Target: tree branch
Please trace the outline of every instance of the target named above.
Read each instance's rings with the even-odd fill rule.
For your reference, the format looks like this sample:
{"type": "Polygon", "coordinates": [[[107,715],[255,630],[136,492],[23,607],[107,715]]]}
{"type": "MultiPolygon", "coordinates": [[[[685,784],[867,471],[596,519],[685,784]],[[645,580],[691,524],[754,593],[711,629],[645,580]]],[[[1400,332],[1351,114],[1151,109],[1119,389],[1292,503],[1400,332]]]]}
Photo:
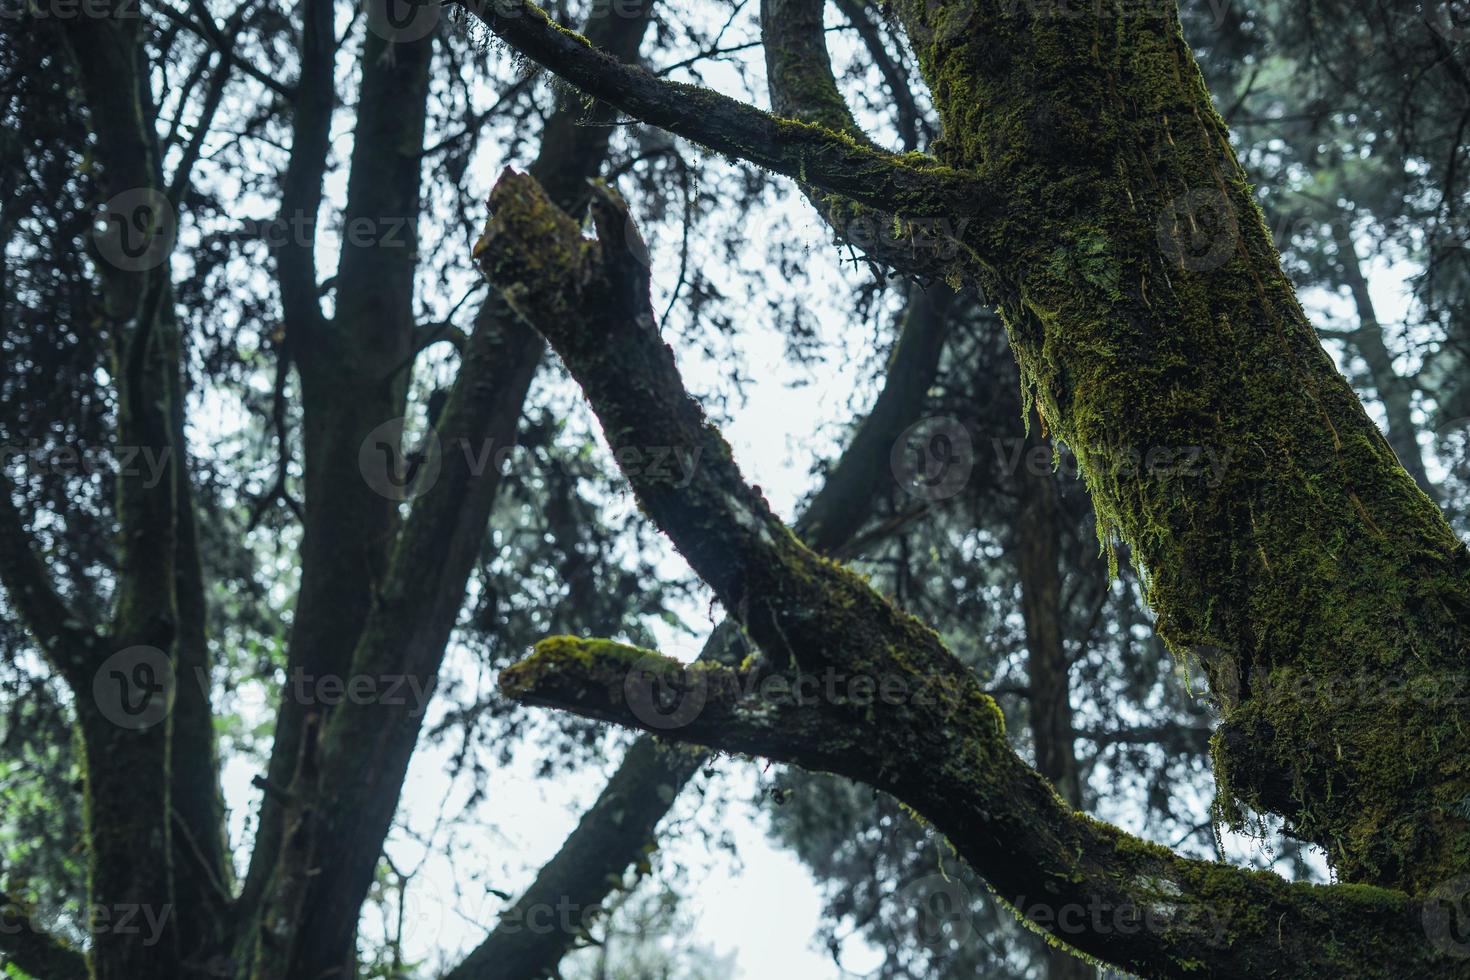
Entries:
{"type": "Polygon", "coordinates": [[[542,9],[524,0],[460,0],[462,5],[518,51],[587,92],[640,119],[718,151],[727,153],[868,206],[921,217],[964,215],[978,218],[1000,205],[983,182],[971,174],[954,171],[923,155],[895,155],[878,150],[821,125],[778,117],[702,87],[663,80],[638,67],[623,64],[593,46],[583,36],[553,23],[542,9]]]}
{"type": "MultiPolygon", "coordinates": [[[[859,127],[836,83],[826,39],[823,0],[762,0],[761,23],[771,101],[775,112],[847,136],[861,145],[881,153],[859,127]]],[[[906,274],[953,281],[959,278],[960,237],[970,222],[966,211],[936,214],[928,211],[923,217],[907,219],[896,213],[891,202],[874,208],[844,195],[825,194],[804,181],[801,190],[834,232],[839,242],[861,251],[871,261],[906,274]]],[[[866,18],[860,9],[854,15],[866,18]]]]}
{"type": "Polygon", "coordinates": [[[23,904],[7,893],[0,891],[0,965],[10,963],[31,975],[46,980],[88,980],[89,972],[86,957],[46,931],[30,917],[23,904]]]}
{"type": "Polygon", "coordinates": [[[519,314],[542,329],[585,391],[613,449],[658,444],[700,451],[701,466],[683,491],[661,474],[625,471],[643,506],[772,661],[797,665],[796,673],[772,673],[769,661],[734,669],[712,664],[685,665],[633,647],[567,638],[545,640],[530,659],[501,673],[502,688],[515,697],[722,749],[756,754],[861,780],[906,802],[938,829],[1001,896],[1064,944],[1137,973],[1165,976],[1315,975],[1351,964],[1358,975],[1400,976],[1409,957],[1412,972],[1464,971],[1464,963],[1422,943],[1421,905],[1402,893],[1369,887],[1292,885],[1273,875],[1190,860],[1072,811],[1009,747],[997,705],[930,629],[896,609],[853,574],[814,555],[795,540],[742,478],[723,440],[685,391],[670,352],[656,332],[634,231],[623,204],[607,191],[593,202],[598,241],[582,240],[577,223],[551,206],[531,180],[507,171],[491,195],[494,217],[476,248],[485,270],[519,314]],[[1073,913],[1085,910],[1097,925],[1079,922],[1073,913]]]}
{"type": "Polygon", "coordinates": [[[94,650],[102,643],[98,634],[81,622],[55,590],[44,563],[36,553],[34,541],[13,498],[14,490],[8,475],[0,469],[0,583],[4,586],[10,607],[24,623],[43,651],[76,691],[94,665],[94,650]]]}
{"type": "Polygon", "coordinates": [[[930,127],[917,106],[903,67],[887,48],[879,27],[869,14],[870,5],[863,0],[836,0],[837,8],[856,30],[888,87],[895,106],[898,130],[906,150],[919,150],[921,131],[926,138],[930,135],[930,127]]]}
{"type": "MultiPolygon", "coordinates": [[[[180,11],[175,10],[167,1],[152,5],[170,21],[207,41],[224,55],[233,47],[233,41],[223,35],[218,26],[209,17],[198,23],[180,11]]],[[[239,61],[235,66],[289,103],[294,99],[296,92],[294,86],[283,83],[279,79],[247,62],[239,61]]]]}
{"type": "MultiPolygon", "coordinates": [[[[630,749],[615,774],[571,834],[514,904],[503,911],[493,932],[444,979],[465,980],[503,976],[528,976],[550,971],[578,936],[572,925],[582,925],[601,908],[615,883],[655,840],[655,830],[687,781],[709,758],[706,753],[661,747],[652,736],[643,736],[630,749]],[[567,909],[576,917],[550,929],[525,928],[529,919],[550,909],[567,909]]],[[[868,518],[890,475],[888,452],[900,433],[920,416],[948,329],[948,311],[955,297],[942,286],[927,292],[913,285],[901,332],[880,394],[821,488],[793,528],[812,549],[828,553],[847,546],[868,518]]],[[[738,665],[746,650],[734,623],[726,619],[712,632],[698,658],[702,662],[738,665]]],[[[873,532],[882,537],[886,524],[873,532]]]]}
{"type": "MultiPolygon", "coordinates": [[[[350,700],[334,709],[321,731],[315,781],[304,789],[301,809],[310,825],[313,846],[300,855],[285,854],[277,874],[297,904],[280,903],[267,914],[271,941],[296,944],[287,973],[316,976],[329,972],[351,944],[359,914],[394,814],[423,716],[500,486],[505,449],[513,445],[524,399],[544,350],[543,340],[509,312],[500,296],[491,292],[482,304],[461,355],[460,368],[425,456],[414,504],[382,573],[371,584],[371,602],[356,623],[343,654],[329,669],[355,678],[398,678],[415,695],[350,700]],[[376,761],[366,777],[353,763],[366,749],[376,761]]],[[[375,158],[386,147],[417,147],[422,143],[424,98],[432,36],[413,43],[411,83],[394,76],[411,62],[402,44],[388,63],[369,45],[364,56],[364,105],[378,107],[360,115],[347,214],[417,214],[420,155],[399,149],[386,174],[375,158]],[[410,121],[400,106],[408,89],[418,117],[410,121]]],[[[371,297],[392,279],[401,285],[377,306],[406,301],[412,294],[412,255],[400,247],[396,255],[367,249],[346,250],[340,267],[338,317],[354,327],[348,343],[362,345],[362,323],[399,341],[399,322],[372,309],[371,297]]],[[[585,201],[587,180],[603,166],[610,129],[586,124],[580,106],[564,105],[548,120],[535,168],[566,207],[585,201]]],[[[594,15],[588,28],[614,50],[635,58],[651,16],[651,2],[594,15]]],[[[266,873],[259,870],[281,844],[283,807],[271,800],[271,850],[251,862],[256,889],[266,873]]],[[[420,339],[405,329],[403,355],[383,370],[401,385],[396,369],[420,350],[420,339]]],[[[320,363],[336,395],[342,385],[337,364],[320,363]]],[[[339,549],[320,566],[341,579],[339,549]]],[[[326,507],[342,509],[341,493],[323,500],[326,507]]],[[[355,471],[360,438],[347,444],[355,471]]],[[[367,392],[374,391],[379,375],[362,378],[367,392]]],[[[338,524],[345,534],[361,529],[338,524]]]]}

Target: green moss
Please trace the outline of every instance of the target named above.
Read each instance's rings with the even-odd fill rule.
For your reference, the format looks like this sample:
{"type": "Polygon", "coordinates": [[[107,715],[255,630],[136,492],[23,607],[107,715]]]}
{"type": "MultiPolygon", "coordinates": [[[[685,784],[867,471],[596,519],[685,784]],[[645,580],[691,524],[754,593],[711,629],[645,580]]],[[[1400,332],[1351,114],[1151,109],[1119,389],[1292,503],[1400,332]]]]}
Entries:
{"type": "Polygon", "coordinates": [[[985,172],[1009,205],[1003,216],[974,230],[969,252],[990,260],[967,269],[999,307],[1018,360],[1024,401],[1077,456],[1095,507],[1100,542],[1114,564],[1113,540],[1125,542],[1143,580],[1159,633],[1180,658],[1199,656],[1225,709],[1225,729],[1213,744],[1224,815],[1266,810],[1286,815],[1294,832],[1326,846],[1343,878],[1416,888],[1470,870],[1470,826],[1460,805],[1470,794],[1470,753],[1465,753],[1466,706],[1391,695],[1369,704],[1345,702],[1332,683],[1345,677],[1446,680],[1461,674],[1470,611],[1470,561],[1431,502],[1418,491],[1319,345],[1282,272],[1265,223],[1175,20],[1152,16],[1114,18],[1043,16],[1027,5],[967,7],[965,30],[948,30],[951,4],[896,0],[942,118],[950,162],[985,172]],[[1156,461],[1187,450],[1213,454],[1220,468],[1185,468],[1156,461]],[[1306,679],[1287,696],[1271,696],[1293,678],[1306,679]]]}
{"type": "Polygon", "coordinates": [[[611,671],[626,671],[639,664],[651,669],[659,661],[667,662],[670,670],[683,670],[683,664],[652,651],[604,639],[587,639],[570,636],[554,636],[538,641],[530,657],[501,671],[499,681],[500,689],[511,698],[536,691],[548,676],[565,673],[574,676],[596,676],[611,671]]]}

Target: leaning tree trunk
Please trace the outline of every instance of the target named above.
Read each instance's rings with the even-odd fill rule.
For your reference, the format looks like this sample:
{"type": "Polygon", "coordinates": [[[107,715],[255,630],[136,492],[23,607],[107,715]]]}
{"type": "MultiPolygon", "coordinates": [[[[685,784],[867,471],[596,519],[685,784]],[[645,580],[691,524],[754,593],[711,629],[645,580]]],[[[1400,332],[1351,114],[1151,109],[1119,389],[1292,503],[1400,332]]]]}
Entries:
{"type": "Polygon", "coordinates": [[[1295,297],[1174,14],[1101,17],[1035,14],[1010,4],[938,5],[912,1],[899,5],[944,121],[948,164],[983,175],[994,196],[983,233],[965,240],[983,260],[979,277],[1006,317],[1027,395],[1080,460],[1105,532],[1123,537],[1144,569],[1159,631],[1175,650],[1201,654],[1226,717],[1214,746],[1221,801],[1284,814],[1294,832],[1325,846],[1343,878],[1421,889],[1466,870],[1470,855],[1463,804],[1470,786],[1462,739],[1464,706],[1441,704],[1462,664],[1470,564],[1436,507],[1414,484],[1318,343],[1295,297]],[[1422,684],[1425,697],[1383,688],[1387,678],[1422,684]]]}

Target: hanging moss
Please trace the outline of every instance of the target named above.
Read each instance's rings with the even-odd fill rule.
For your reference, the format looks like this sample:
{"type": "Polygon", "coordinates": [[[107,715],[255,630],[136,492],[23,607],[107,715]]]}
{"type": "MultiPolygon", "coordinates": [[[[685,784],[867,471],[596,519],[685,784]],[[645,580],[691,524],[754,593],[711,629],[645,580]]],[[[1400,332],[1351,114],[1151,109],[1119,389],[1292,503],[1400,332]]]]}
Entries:
{"type": "Polygon", "coordinates": [[[1343,699],[1345,677],[1380,684],[1418,681],[1440,692],[1463,672],[1470,561],[1436,508],[1415,486],[1318,343],[1298,303],[1172,11],[1049,12],[1044,5],[897,0],[941,115],[951,162],[992,175],[1011,207],[969,244],[992,261],[970,271],[1000,308],[1020,367],[1024,400],[1076,454],[1096,509],[1102,541],[1124,540],[1144,577],[1159,633],[1179,656],[1200,657],[1224,708],[1224,723],[1213,744],[1223,814],[1237,821],[1246,808],[1286,815],[1290,831],[1326,846],[1342,878],[1420,889],[1470,869],[1470,827],[1460,806],[1470,793],[1464,703],[1432,703],[1403,691],[1343,699]],[[1192,449],[1227,462],[1219,471],[1168,464],[1192,449]]]}

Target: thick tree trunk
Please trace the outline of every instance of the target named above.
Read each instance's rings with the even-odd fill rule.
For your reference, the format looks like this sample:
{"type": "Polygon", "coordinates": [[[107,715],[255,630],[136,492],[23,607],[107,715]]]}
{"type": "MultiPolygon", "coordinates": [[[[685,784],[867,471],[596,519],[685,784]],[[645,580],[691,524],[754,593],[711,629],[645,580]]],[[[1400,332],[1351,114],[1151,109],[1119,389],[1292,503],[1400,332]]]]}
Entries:
{"type": "MultiPolygon", "coordinates": [[[[333,712],[315,697],[301,697],[299,679],[312,686],[325,677],[352,684],[352,657],[386,568],[399,523],[397,498],[363,471],[362,449],[385,424],[404,415],[414,334],[414,283],[422,149],[433,36],[393,44],[370,30],[362,54],[362,82],[343,226],[358,231],[345,236],[337,275],[336,312],[330,320],[310,318],[290,341],[301,380],[305,499],[301,590],[290,644],[287,685],[271,767],[275,788],[302,801],[301,824],[282,831],[312,837],[310,802],[317,790],[302,768],[321,773],[317,759],[300,761],[333,712]]],[[[315,847],[326,840],[319,835],[302,851],[302,841],[281,840],[281,855],[311,855],[308,865],[279,867],[266,904],[255,975],[348,976],[355,960],[356,905],[334,888],[339,862],[320,860],[315,847]],[[317,918],[350,919],[349,930],[321,928],[317,918]]],[[[369,845],[375,866],[382,838],[369,845]]]]}
{"type": "MultiPolygon", "coordinates": [[[[1166,641],[1203,657],[1226,716],[1214,749],[1225,809],[1241,803],[1286,814],[1294,833],[1324,843],[1345,879],[1389,883],[1404,891],[1342,887],[1292,890],[1275,878],[1215,871],[1072,816],[1039,775],[1022,772],[985,715],[994,703],[975,692],[937,642],[787,539],[743,485],[655,340],[586,301],[587,280],[634,325],[646,305],[614,200],[594,208],[600,238],[589,245],[517,175],[505,174],[493,200],[501,209],[480,241],[487,272],[558,347],[612,437],[711,442],[714,471],[681,492],[629,473],[643,505],[771,658],[751,672],[711,670],[683,678],[686,688],[721,687],[724,696],[678,736],[856,775],[890,790],[936,824],[1001,894],[1019,893],[1045,867],[1060,898],[1115,907],[1183,895],[1170,909],[1238,909],[1247,892],[1281,910],[1274,944],[1254,922],[1229,937],[1198,928],[1120,936],[1096,928],[1074,938],[1078,947],[1142,972],[1236,974],[1352,962],[1354,970],[1389,975],[1381,949],[1446,966],[1443,948],[1414,953],[1421,930],[1411,898],[1461,874],[1467,862],[1462,704],[1450,704],[1470,612],[1470,556],[1404,469],[1319,345],[1293,295],[1171,8],[1082,11],[903,1],[897,4],[945,124],[944,163],[885,153],[824,125],[780,119],[710,91],[668,83],[611,62],[522,1],[467,4],[500,36],[580,86],[653,123],[777,170],[857,206],[927,219],[955,213],[969,220],[949,276],[974,276],[1005,314],[1026,397],[1081,460],[1103,531],[1130,543],[1166,641]],[[843,706],[768,713],[769,699],[741,687],[793,661],[802,674],[829,667],[885,669],[954,689],[937,716],[894,709],[882,752],[843,706]],[[1316,936],[1322,921],[1361,920],[1372,941],[1334,930],[1334,943],[1284,944],[1289,919],[1316,936]],[[1373,712],[1345,702],[1343,684],[1375,684],[1373,712]],[[937,757],[947,762],[937,774],[915,764],[937,757]],[[637,405],[626,395],[630,378],[641,378],[637,405]]],[[[514,696],[639,725],[609,694],[641,652],[557,639],[501,679],[514,696]]]]}
{"type": "MultiPolygon", "coordinates": [[[[186,582],[198,566],[188,521],[180,538],[179,489],[188,487],[182,456],[174,444],[179,394],[179,349],[167,263],[173,240],[158,233],[167,216],[157,214],[141,262],[115,261],[104,253],[98,263],[100,321],[113,353],[112,375],[117,389],[117,444],[142,448],[168,463],[157,487],[141,474],[118,473],[116,512],[119,530],[116,599],[108,635],[96,638],[84,670],[70,677],[83,749],[92,971],[99,980],[152,976],[167,980],[179,975],[182,939],[175,876],[194,878],[201,866],[222,861],[222,852],[205,853],[190,867],[175,866],[174,827],[186,813],[172,805],[171,733],[176,730],[192,745],[197,735],[197,703],[191,698],[182,719],[170,717],[181,650],[193,641],[198,594],[192,591],[181,610],[177,595],[180,558],[186,582]],[[131,927],[139,915],[161,924],[155,933],[131,927]]],[[[96,138],[100,193],[109,200],[146,200],[151,210],[167,206],[138,22],[100,15],[65,21],[64,34],[96,138]]],[[[200,828],[205,846],[222,844],[223,837],[200,828]]],[[[209,906],[191,908],[191,923],[203,924],[193,913],[221,907],[212,895],[209,906]]],[[[124,205],[124,221],[138,216],[124,205]]],[[[189,647],[191,664],[201,651],[189,647]]]]}
{"type": "Polygon", "coordinates": [[[1027,915],[1075,948],[1144,975],[1233,977],[1282,971],[1310,975],[1350,968],[1367,977],[1455,967],[1445,947],[1422,944],[1422,903],[1400,892],[1363,886],[1297,887],[1278,878],[1184,858],[1070,810],[1043,777],[1020,761],[1005,740],[1003,717],[972,674],[928,629],[875,594],[860,578],[802,547],[742,478],[723,441],[682,387],[671,353],[657,333],[625,206],[608,192],[593,201],[597,241],[582,239],[578,223],[553,208],[532,180],[507,171],[492,195],[493,218],[477,246],[483,265],[519,314],[542,327],[588,396],[615,451],[636,444],[683,445],[705,460],[687,486],[628,467],[624,470],[648,515],[663,528],[765,654],[734,669],[715,664],[684,665],[621,644],[556,637],[539,644],[535,656],[501,673],[500,687],[513,697],[645,728],[658,727],[626,692],[631,678],[655,676],[662,688],[696,706],[668,736],[773,758],[862,780],[897,797],[934,825],[1002,897],[1027,904],[1027,915]],[[817,697],[823,678],[850,681],[817,697]]]}
{"type": "Polygon", "coordinates": [[[1222,803],[1282,813],[1294,832],[1325,846],[1343,878],[1423,890],[1470,867],[1470,838],[1463,807],[1470,784],[1460,736],[1466,709],[1446,696],[1461,671],[1470,601],[1470,560],[1431,501],[1417,488],[1321,348],[1294,296],[1172,10],[1080,15],[1001,3],[950,5],[907,0],[898,5],[945,124],[946,162],[983,176],[1003,204],[967,243],[982,257],[980,281],[1005,316],[1028,397],[1080,459],[1104,531],[1127,540],[1145,572],[1159,631],[1174,649],[1203,656],[1226,719],[1214,745],[1222,803]],[[1350,703],[1342,694],[1367,684],[1370,703],[1350,703]],[[1400,681],[1429,696],[1404,696],[1400,681]]]}

